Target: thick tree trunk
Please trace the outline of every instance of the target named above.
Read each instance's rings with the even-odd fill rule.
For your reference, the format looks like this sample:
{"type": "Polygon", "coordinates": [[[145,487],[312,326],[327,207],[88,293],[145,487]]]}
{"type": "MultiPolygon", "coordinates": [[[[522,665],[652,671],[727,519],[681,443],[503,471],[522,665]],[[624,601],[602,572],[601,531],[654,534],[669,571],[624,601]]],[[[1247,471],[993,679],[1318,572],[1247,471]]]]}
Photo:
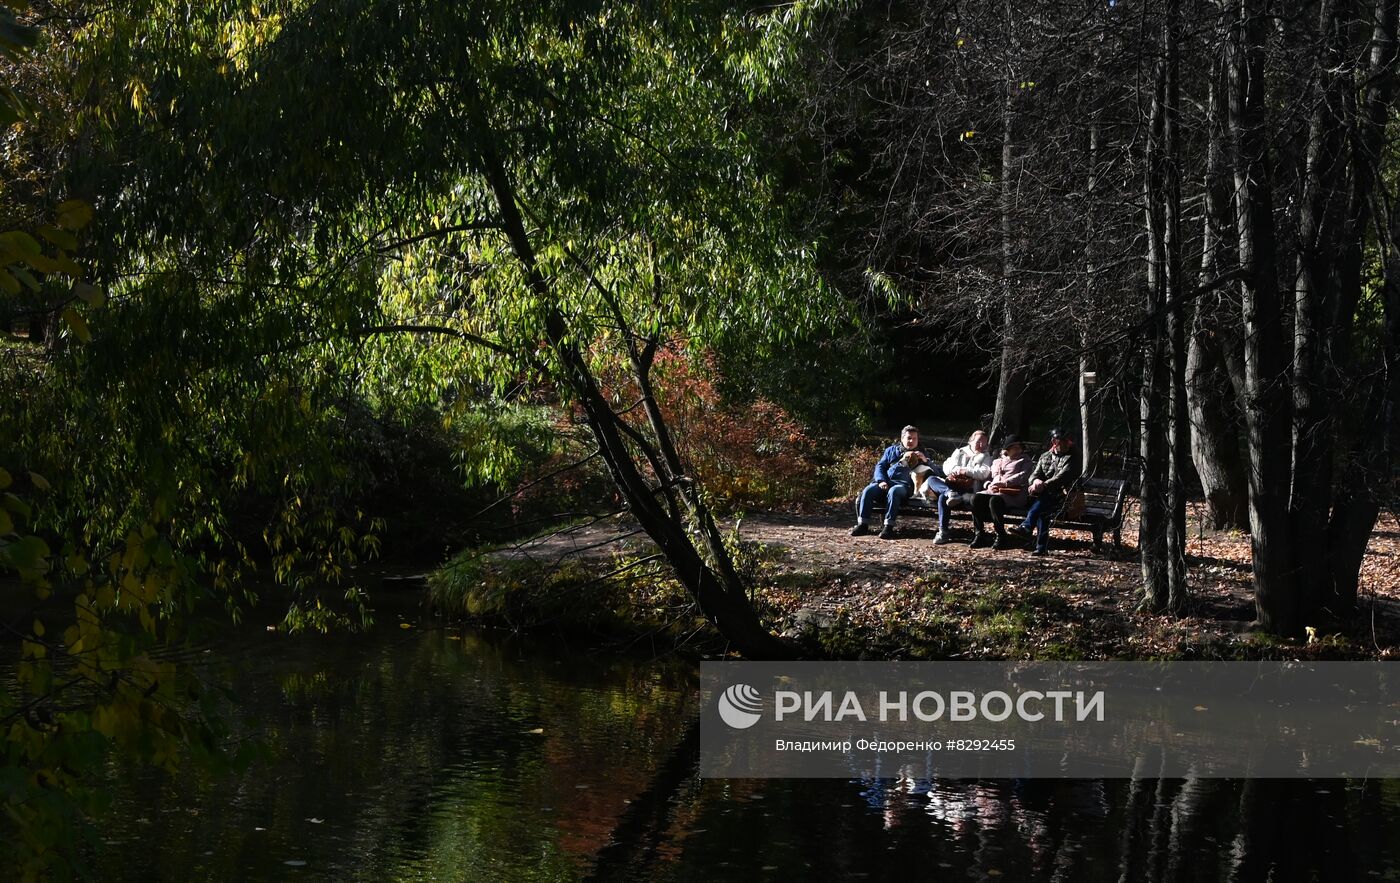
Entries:
{"type": "MultiPolygon", "coordinates": [[[[1235,320],[1225,314],[1215,294],[1195,306],[1186,367],[1186,392],[1191,431],[1191,455],[1205,495],[1204,527],[1215,530],[1247,528],[1247,480],[1239,443],[1239,412],[1236,382],[1231,379],[1226,360],[1226,348],[1236,342],[1220,330],[1235,320]]],[[[1224,124],[1220,101],[1220,68],[1218,62],[1212,71],[1208,92],[1208,132],[1202,232],[1202,254],[1199,280],[1202,285],[1219,276],[1225,268],[1228,196],[1222,145],[1224,124]]]]}
{"type": "Polygon", "coordinates": [[[1211,530],[1245,529],[1248,525],[1246,471],[1239,445],[1237,420],[1238,406],[1226,374],[1221,342],[1205,317],[1214,312],[1214,304],[1201,303],[1197,308],[1187,361],[1187,388],[1191,430],[1191,455],[1204,491],[1206,505],[1202,525],[1211,530]]]}
{"type": "Polygon", "coordinates": [[[1283,312],[1275,266],[1278,257],[1273,222],[1272,179],[1264,91],[1264,46],[1269,21],[1262,0],[1238,0],[1238,13],[1227,48],[1230,53],[1229,115],[1234,176],[1244,336],[1246,434],[1249,457],[1249,508],[1252,539],[1253,577],[1258,623],[1265,631],[1290,637],[1301,633],[1297,587],[1292,568],[1287,502],[1291,453],[1281,441],[1290,435],[1286,353],[1282,321],[1283,312]]]}
{"type": "Polygon", "coordinates": [[[1336,194],[1339,190],[1343,131],[1339,115],[1349,74],[1344,71],[1336,0],[1322,0],[1319,16],[1318,80],[1309,127],[1298,219],[1298,257],[1294,291],[1292,478],[1289,513],[1301,615],[1309,619],[1322,598],[1328,578],[1327,526],[1331,501],[1332,465],[1335,443],[1332,419],[1332,397],[1323,349],[1335,331],[1330,320],[1334,298],[1332,282],[1333,259],[1337,252],[1336,194]]]}
{"type": "Polygon", "coordinates": [[[1008,339],[1002,345],[996,403],[993,419],[993,445],[999,445],[1002,438],[1009,434],[1014,434],[1026,440],[1030,433],[1029,418],[1025,408],[1027,378],[1023,367],[1024,351],[1014,341],[1017,329],[1012,308],[1008,305],[1004,319],[1003,336],[1008,339]]]}
{"type": "MultiPolygon", "coordinates": [[[[1395,0],[1376,0],[1362,97],[1351,132],[1351,176],[1340,253],[1337,263],[1334,331],[1325,366],[1351,366],[1355,358],[1354,317],[1361,295],[1362,250],[1373,201],[1376,169],[1384,145],[1386,122],[1396,97],[1396,37],[1400,3],[1395,0]]],[[[1386,435],[1396,402],[1395,378],[1400,372],[1386,371],[1393,384],[1387,390],[1384,383],[1372,386],[1364,407],[1361,431],[1347,440],[1350,451],[1335,490],[1335,503],[1327,529],[1329,577],[1327,591],[1316,600],[1324,612],[1343,617],[1354,611],[1359,585],[1359,570],[1379,509],[1378,495],[1389,478],[1392,435],[1386,435]]],[[[1382,365],[1397,365],[1395,320],[1397,280],[1396,249],[1397,221],[1393,211],[1389,219],[1377,213],[1378,236],[1386,246],[1383,295],[1386,313],[1382,349],[1382,365]]]]}
{"type": "Polygon", "coordinates": [[[1373,371],[1365,402],[1361,441],[1349,460],[1346,480],[1339,488],[1338,500],[1328,527],[1332,594],[1320,600],[1325,611],[1340,615],[1351,612],[1358,596],[1360,567],[1383,500],[1392,488],[1394,462],[1394,445],[1397,437],[1396,410],[1400,403],[1400,298],[1400,211],[1392,207],[1384,237],[1386,254],[1382,292],[1384,316],[1380,341],[1380,357],[1373,371]]]}

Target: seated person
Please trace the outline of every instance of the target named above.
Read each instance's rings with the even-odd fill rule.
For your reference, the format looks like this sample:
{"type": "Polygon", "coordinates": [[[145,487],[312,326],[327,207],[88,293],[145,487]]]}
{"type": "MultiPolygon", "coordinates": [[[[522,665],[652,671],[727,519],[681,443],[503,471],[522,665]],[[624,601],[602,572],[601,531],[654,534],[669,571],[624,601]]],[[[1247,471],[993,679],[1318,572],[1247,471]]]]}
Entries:
{"type": "Polygon", "coordinates": [[[1047,555],[1050,522],[1059,512],[1065,503],[1068,490],[1081,474],[1080,458],[1074,451],[1074,437],[1066,431],[1056,427],[1051,433],[1051,447],[1039,459],[1032,473],[1028,493],[1033,500],[1022,523],[1008,528],[1012,533],[1024,537],[1036,536],[1032,555],[1047,555]]]}
{"type": "Polygon", "coordinates": [[[899,508],[915,489],[912,468],[901,461],[908,455],[919,464],[928,463],[928,457],[919,447],[919,430],[910,424],[902,429],[900,443],[888,446],[875,466],[872,481],[860,494],[857,501],[857,524],[849,531],[853,537],[869,533],[868,522],[872,512],[878,507],[885,508],[884,523],[878,537],[886,540],[892,537],[899,508]]]}
{"type": "Polygon", "coordinates": [[[992,459],[988,450],[988,434],[980,429],[972,433],[967,444],[957,449],[943,463],[944,479],[936,485],[932,477],[928,484],[940,491],[938,499],[939,528],[934,540],[936,545],[948,542],[949,507],[959,503],[969,503],[974,493],[979,490],[990,474],[992,459]]]}
{"type": "Polygon", "coordinates": [[[987,544],[989,535],[984,531],[985,522],[991,519],[996,535],[991,542],[992,549],[1003,549],[1009,545],[1003,521],[1007,508],[1024,508],[1028,499],[1027,491],[1032,463],[1024,451],[1024,445],[1014,436],[1007,436],[1002,444],[1002,456],[992,464],[989,482],[984,489],[974,495],[972,505],[974,535],[969,547],[978,548],[987,544]]]}

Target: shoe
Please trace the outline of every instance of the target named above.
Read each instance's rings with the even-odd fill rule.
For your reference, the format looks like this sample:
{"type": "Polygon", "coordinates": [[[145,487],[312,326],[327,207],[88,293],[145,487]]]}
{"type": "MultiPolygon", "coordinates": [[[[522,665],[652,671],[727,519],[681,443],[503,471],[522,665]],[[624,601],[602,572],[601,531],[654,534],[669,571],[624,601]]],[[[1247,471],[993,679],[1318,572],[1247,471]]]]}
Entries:
{"type": "Polygon", "coordinates": [[[939,530],[936,534],[933,540],[933,545],[943,545],[949,543],[950,539],[945,531],[939,530]]]}
{"type": "Polygon", "coordinates": [[[1045,548],[1036,547],[1038,548],[1033,549],[1030,554],[1034,556],[1047,556],[1049,551],[1045,548]]]}
{"type": "Polygon", "coordinates": [[[850,529],[849,534],[852,536],[861,536],[869,534],[870,531],[868,526],[864,523],[859,523],[850,529]]]}
{"type": "Polygon", "coordinates": [[[991,542],[990,535],[985,532],[978,532],[970,542],[969,545],[970,548],[981,548],[987,546],[991,542]]]}
{"type": "Polygon", "coordinates": [[[894,537],[894,529],[892,525],[886,522],[877,536],[881,539],[890,539],[894,537]]]}
{"type": "Polygon", "coordinates": [[[1013,544],[1011,540],[1005,535],[997,535],[990,546],[994,550],[1001,550],[1011,548],[1013,544]]]}
{"type": "Polygon", "coordinates": [[[1012,534],[1019,537],[1029,537],[1031,534],[1029,530],[1021,524],[1012,524],[1007,527],[1007,530],[1012,534]]]}

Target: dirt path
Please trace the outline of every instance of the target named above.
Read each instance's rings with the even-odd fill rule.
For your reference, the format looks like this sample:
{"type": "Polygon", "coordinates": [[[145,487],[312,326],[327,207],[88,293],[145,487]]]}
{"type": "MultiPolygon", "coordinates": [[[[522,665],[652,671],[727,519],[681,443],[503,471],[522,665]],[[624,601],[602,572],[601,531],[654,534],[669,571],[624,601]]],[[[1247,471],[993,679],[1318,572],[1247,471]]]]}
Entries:
{"type": "MultiPolygon", "coordinates": [[[[884,541],[873,535],[852,538],[847,532],[853,521],[848,504],[818,503],[801,513],[755,513],[739,520],[741,540],[785,550],[785,565],[797,572],[831,572],[851,580],[883,580],[933,571],[972,570],[990,582],[1036,577],[1057,580],[1133,580],[1139,575],[1136,550],[1126,533],[1123,549],[1095,554],[1091,550],[1088,534],[1068,531],[1055,536],[1052,556],[1036,558],[1023,549],[998,551],[967,548],[971,532],[966,519],[954,521],[954,542],[939,547],[931,543],[936,524],[926,515],[901,518],[896,538],[884,541]]],[[[574,557],[606,558],[619,551],[637,552],[650,543],[635,526],[614,518],[532,539],[499,554],[504,558],[548,563],[574,557]]],[[[733,528],[733,519],[723,526],[733,528]]]]}
{"type": "MultiPolygon", "coordinates": [[[[1192,535],[1189,577],[1192,595],[1189,615],[1182,620],[1138,612],[1141,575],[1133,540],[1137,528],[1131,512],[1124,524],[1124,548],[1094,553],[1087,532],[1057,531],[1052,537],[1052,554],[1040,559],[1023,550],[969,549],[970,527],[966,519],[954,521],[954,543],[933,546],[934,523],[926,516],[901,517],[898,535],[892,540],[847,535],[852,519],[849,503],[818,502],[799,512],[767,512],[748,515],[738,523],[742,541],[759,546],[772,580],[765,597],[786,612],[818,611],[873,628],[888,628],[891,622],[950,618],[975,631],[979,615],[1020,610],[1019,601],[1054,602],[1052,611],[1031,611],[1039,641],[1094,642],[1102,654],[1147,655],[1238,640],[1255,615],[1250,582],[1248,537],[1240,534],[1192,535]]],[[[1350,639],[1356,644],[1370,644],[1379,655],[1400,655],[1400,532],[1383,523],[1373,536],[1362,571],[1363,615],[1350,639]]],[[[533,561],[544,565],[574,557],[608,559],[616,552],[638,553],[651,545],[636,526],[611,518],[532,540],[496,554],[504,559],[533,561]]]]}

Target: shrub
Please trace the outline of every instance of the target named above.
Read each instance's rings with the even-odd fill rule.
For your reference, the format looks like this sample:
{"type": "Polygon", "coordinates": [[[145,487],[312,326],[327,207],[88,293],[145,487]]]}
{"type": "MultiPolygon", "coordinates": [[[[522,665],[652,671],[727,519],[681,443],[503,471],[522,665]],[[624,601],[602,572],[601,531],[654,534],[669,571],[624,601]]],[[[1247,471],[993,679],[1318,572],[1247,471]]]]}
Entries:
{"type": "MultiPolygon", "coordinates": [[[[810,498],[820,477],[814,463],[815,444],[804,426],[782,407],[761,397],[742,402],[726,401],[720,392],[722,380],[713,354],[694,355],[674,344],[657,353],[652,380],[661,411],[668,422],[682,460],[696,475],[716,506],[722,510],[776,506],[810,498]]],[[[618,403],[635,401],[638,394],[634,382],[619,373],[609,378],[610,393],[618,403]]],[[[628,416],[639,425],[646,419],[639,409],[628,416]]]]}
{"type": "Polygon", "coordinates": [[[464,551],[428,576],[429,605],[441,615],[498,623],[517,629],[551,627],[564,631],[584,631],[596,634],[649,634],[659,637],[679,639],[703,627],[704,622],[694,604],[663,562],[625,550],[607,558],[574,558],[561,561],[501,558],[486,549],[464,551]]]}
{"type": "Polygon", "coordinates": [[[869,444],[855,443],[837,456],[835,460],[827,469],[835,495],[842,499],[854,499],[870,482],[878,451],[873,452],[869,444]]]}

